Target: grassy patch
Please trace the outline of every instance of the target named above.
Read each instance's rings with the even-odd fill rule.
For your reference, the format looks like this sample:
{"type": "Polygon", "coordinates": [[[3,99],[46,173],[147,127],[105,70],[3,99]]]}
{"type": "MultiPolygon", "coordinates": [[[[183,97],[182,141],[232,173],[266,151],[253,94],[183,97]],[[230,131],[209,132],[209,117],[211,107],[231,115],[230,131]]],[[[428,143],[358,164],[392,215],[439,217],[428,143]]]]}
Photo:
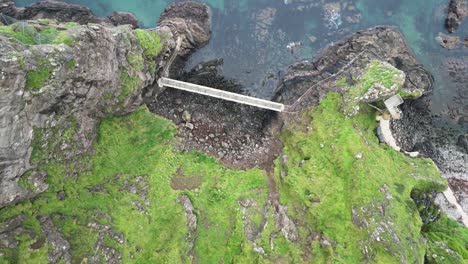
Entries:
{"type": "Polygon", "coordinates": [[[119,96],[118,97],[119,102],[123,102],[129,95],[133,93],[133,92],[141,83],[141,81],[139,77],[135,76],[130,76],[127,71],[123,70],[121,74],[121,78],[122,90],[119,96]]]}
{"type": "Polygon", "coordinates": [[[16,23],[18,24],[14,24],[6,26],[0,26],[0,34],[3,35],[14,38],[25,44],[32,45],[37,44],[36,38],[37,32],[37,30],[33,27],[24,23],[16,23]]]}
{"type": "Polygon", "coordinates": [[[424,231],[424,235],[428,241],[427,246],[427,251],[426,255],[429,263],[465,263],[468,259],[468,229],[463,227],[457,222],[454,221],[443,215],[440,219],[426,226],[424,231]]]}
{"type": "Polygon", "coordinates": [[[362,75],[356,80],[356,84],[351,86],[346,82],[346,78],[342,78],[335,83],[339,86],[346,86],[350,88],[344,97],[345,104],[343,108],[346,113],[355,113],[360,105],[360,101],[362,96],[375,84],[382,84],[385,88],[390,89],[395,85],[399,85],[400,80],[399,79],[400,71],[380,61],[374,60],[367,67],[362,75]]]}
{"type": "Polygon", "coordinates": [[[63,27],[67,29],[75,28],[80,26],[81,25],[75,22],[68,22],[64,24],[63,23],[63,27]]]}
{"type": "Polygon", "coordinates": [[[6,26],[0,26],[0,34],[15,38],[24,44],[30,45],[47,44],[65,44],[69,46],[73,46],[74,42],[73,38],[66,33],[66,31],[60,31],[53,27],[48,27],[41,30],[36,29],[35,27],[22,22],[6,26]]]}
{"type": "Polygon", "coordinates": [[[144,60],[142,54],[138,53],[131,53],[127,56],[127,60],[130,65],[136,70],[139,71],[143,71],[144,69],[144,60]]]}
{"type": "Polygon", "coordinates": [[[26,77],[26,84],[25,89],[31,91],[37,91],[41,89],[50,78],[52,74],[53,68],[50,66],[41,65],[37,70],[29,71],[27,72],[26,77]]]}
{"type": "MultiPolygon", "coordinates": [[[[199,225],[195,251],[202,263],[232,262],[235,258],[246,260],[254,256],[243,234],[242,213],[237,200],[249,197],[262,205],[266,203],[266,180],[265,173],[259,170],[239,171],[224,168],[213,159],[203,154],[196,153],[182,154],[171,148],[170,143],[175,133],[174,127],[170,122],[154,116],[143,108],[129,116],[105,119],[101,124],[98,141],[95,146],[95,155],[83,157],[72,164],[51,162],[40,167],[48,172],[50,189],[33,202],[25,202],[5,209],[0,216],[0,222],[16,214],[28,214],[29,230],[37,229],[36,215],[52,215],[54,222],[71,245],[74,263],[95,255],[94,246],[98,238],[97,231],[88,226],[89,221],[95,221],[112,226],[117,233],[123,233],[125,240],[123,245],[108,237],[106,241],[120,252],[125,263],[132,261],[139,263],[189,263],[188,253],[189,247],[185,239],[187,235],[184,210],[176,199],[184,193],[190,197],[196,209],[199,225]],[[197,190],[173,190],[171,184],[178,171],[183,171],[185,177],[198,177],[197,190]],[[69,171],[77,165],[91,163],[90,169],[82,171],[78,177],[66,177],[64,172],[69,171]],[[131,192],[127,185],[136,185],[137,189],[145,188],[146,198],[131,192]],[[113,220],[97,219],[96,213],[109,215],[113,220]],[[58,200],[56,193],[60,191],[64,191],[66,196],[65,200],[58,200]],[[137,202],[143,204],[145,212],[138,210],[137,202]],[[137,182],[138,176],[145,176],[143,182],[137,182]]],[[[34,239],[30,238],[20,241],[21,247],[26,247],[34,239]]],[[[31,257],[31,262],[36,261],[36,257],[31,257]]]]}
{"type": "Polygon", "coordinates": [[[67,69],[71,71],[75,69],[78,63],[77,63],[76,59],[72,59],[70,60],[66,63],[66,65],[67,69]]]}
{"type": "Polygon", "coordinates": [[[149,31],[141,29],[136,29],[134,31],[140,45],[143,48],[144,54],[148,59],[152,59],[156,57],[162,49],[163,46],[159,35],[149,31]]]}
{"type": "MultiPolygon", "coordinates": [[[[414,204],[409,196],[412,188],[429,188],[444,189],[444,182],[440,179],[438,171],[431,161],[422,159],[412,159],[385,146],[380,146],[373,132],[376,124],[372,109],[365,108],[356,116],[349,119],[340,113],[341,99],[338,94],[329,94],[328,98],[322,102],[318,108],[307,113],[313,120],[308,133],[296,132],[284,132],[282,136],[289,162],[283,169],[288,172],[281,190],[281,201],[292,209],[293,216],[322,233],[334,244],[333,251],[320,253],[329,256],[327,261],[350,263],[363,260],[362,247],[367,246],[370,255],[377,255],[379,261],[399,262],[403,260],[421,262],[425,246],[414,242],[420,239],[419,231],[421,226],[415,208],[408,208],[407,203],[414,204]],[[370,239],[369,232],[382,228],[379,241],[370,239]],[[381,228],[381,224],[392,222],[392,227],[381,228]],[[405,183],[405,189],[397,186],[401,183],[405,183]],[[391,237],[395,236],[399,238],[399,244],[391,237]],[[378,208],[385,210],[385,214],[381,215],[378,208]],[[360,223],[366,223],[364,228],[360,223]]],[[[307,242],[302,240],[305,249],[307,242]]]]}

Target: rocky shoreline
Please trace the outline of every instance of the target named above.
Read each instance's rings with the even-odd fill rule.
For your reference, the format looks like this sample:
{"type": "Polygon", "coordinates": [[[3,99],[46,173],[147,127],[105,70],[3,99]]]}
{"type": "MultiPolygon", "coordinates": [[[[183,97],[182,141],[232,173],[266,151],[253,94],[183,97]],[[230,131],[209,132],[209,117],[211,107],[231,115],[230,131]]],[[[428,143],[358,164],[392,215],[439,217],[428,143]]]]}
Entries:
{"type": "MultiPolygon", "coordinates": [[[[162,16],[156,29],[149,31],[133,31],[131,26],[110,27],[106,20],[96,19],[87,8],[74,5],[67,6],[64,11],[86,15],[82,16],[71,15],[72,21],[99,23],[80,26],[72,24],[70,29],[62,28],[61,24],[41,24],[33,20],[28,20],[28,30],[42,32],[52,27],[53,32],[65,38],[68,44],[28,46],[12,42],[6,36],[0,36],[0,47],[2,51],[0,63],[1,72],[0,76],[2,115],[0,149],[1,173],[0,186],[0,207],[31,198],[47,189],[45,172],[34,170],[39,164],[48,160],[66,160],[90,151],[96,138],[97,128],[100,120],[109,115],[123,115],[131,113],[143,103],[143,94],[157,94],[159,91],[146,91],[147,87],[155,82],[158,72],[164,68],[166,61],[172,54],[175,48],[177,38],[182,37],[182,48],[178,51],[182,57],[207,43],[210,36],[210,15],[207,5],[188,2],[170,6],[162,16]],[[46,160],[29,162],[34,159],[33,144],[48,145],[51,152],[44,155],[49,156],[46,160]],[[164,43],[160,46],[145,47],[142,41],[148,41],[154,45],[160,45],[147,38],[152,36],[162,36],[164,43]],[[18,180],[25,177],[32,182],[32,188],[26,190],[18,186],[18,180]],[[32,81],[44,74],[46,75],[38,86],[32,81]],[[144,38],[138,42],[138,33],[144,38]],[[67,129],[71,134],[65,139],[67,129]]],[[[0,7],[0,13],[15,15],[19,18],[36,18],[37,13],[28,10],[40,10],[40,17],[56,17],[57,5],[69,5],[61,2],[51,1],[41,2],[25,9],[15,9],[11,1],[3,1],[0,7]]],[[[71,16],[63,16],[65,20],[71,16]]]]}
{"type": "MultiPolygon", "coordinates": [[[[223,62],[215,60],[198,66],[188,73],[179,69],[191,53],[204,46],[210,39],[211,12],[208,6],[190,1],[172,4],[165,9],[154,30],[135,29],[139,25],[132,14],[118,13],[106,18],[97,18],[85,7],[47,0],[25,8],[15,8],[13,1],[2,0],[0,7],[6,36],[0,36],[0,109],[3,115],[0,119],[0,209],[4,209],[47,192],[49,174],[40,166],[53,161],[70,165],[64,173],[68,179],[77,179],[82,172],[91,171],[79,158],[94,152],[98,140],[98,128],[106,118],[141,113],[140,106],[146,105],[151,112],[164,117],[175,124],[176,146],[178,152],[196,156],[201,165],[207,158],[192,151],[198,151],[217,158],[225,167],[216,170],[208,201],[221,204],[231,193],[223,193],[223,179],[217,175],[232,170],[262,170],[266,175],[267,189],[255,188],[249,196],[236,198],[245,240],[255,253],[265,257],[275,246],[292,242],[304,251],[300,260],[311,261],[315,256],[310,251],[313,244],[325,252],[343,249],[324,231],[314,230],[306,219],[308,211],[318,206],[332,194],[320,195],[304,187],[317,180],[308,175],[289,191],[298,193],[298,198],[284,191],[293,177],[311,171],[310,155],[297,154],[312,136],[309,132],[311,121],[316,117],[307,115],[324,101],[333,106],[333,98],[343,104],[337,107],[341,122],[349,125],[347,132],[354,133],[366,150],[377,147],[382,156],[389,155],[417,173],[420,168],[402,157],[385,152],[370,129],[348,121],[363,111],[370,116],[390,95],[399,94],[406,99],[402,119],[392,121],[392,130],[398,144],[404,151],[417,151],[434,160],[465,211],[468,204],[466,170],[468,146],[466,135],[460,135],[453,142],[454,132],[434,127],[428,108],[428,96],[433,89],[434,78],[416,59],[401,34],[394,27],[378,26],[357,32],[327,47],[314,60],[295,63],[284,71],[273,100],[289,105],[297,105],[294,112],[278,114],[170,89],[160,89],[155,83],[158,77],[167,74],[182,80],[245,94],[242,86],[221,76],[217,67],[223,62]],[[375,68],[390,76],[390,85],[370,85],[363,95],[353,94],[366,74],[375,68]],[[34,38],[26,40],[18,28],[17,19],[23,20],[34,38]],[[53,36],[48,44],[36,43],[36,35],[45,36],[51,32],[53,36]],[[306,135],[306,139],[287,138],[296,130],[306,135]],[[359,109],[359,103],[372,104],[373,108],[359,109]],[[266,203],[260,203],[255,195],[265,195],[266,203]],[[268,234],[269,250],[262,236],[268,234]],[[304,197],[300,205],[290,201],[304,197]],[[38,45],[27,45],[21,41],[30,41],[38,45]]],[[[340,201],[354,195],[352,189],[338,201],[349,214],[336,213],[337,221],[349,218],[349,225],[365,234],[359,241],[358,255],[370,262],[375,261],[380,247],[386,248],[384,254],[405,263],[410,260],[422,262],[425,250],[419,234],[420,222],[408,224],[401,228],[394,217],[414,217],[417,211],[404,184],[389,187],[378,180],[369,192],[379,198],[369,203],[351,204],[362,200],[340,201]],[[402,216],[394,215],[406,201],[406,206],[402,216]],[[412,244],[406,248],[401,248],[400,242],[412,244]]],[[[18,236],[27,234],[36,240],[29,248],[41,248],[45,242],[53,245],[47,254],[49,261],[71,263],[73,245],[54,223],[79,218],[50,212],[37,218],[40,235],[23,227],[27,218],[24,214],[13,217],[0,228],[0,248],[18,249],[18,236]]],[[[207,221],[208,216],[201,212],[202,204],[198,198],[203,178],[196,170],[191,178],[185,176],[182,163],[171,183],[171,189],[184,192],[169,206],[182,205],[186,223],[189,260],[195,263],[198,259],[196,247],[198,230],[220,224],[207,221]]],[[[96,264],[102,258],[111,263],[121,263],[123,253],[117,251],[118,245],[127,244],[129,239],[115,229],[111,213],[97,210],[83,223],[98,234],[93,247],[98,253],[86,260],[96,264]],[[109,238],[115,245],[109,247],[109,238]]],[[[131,203],[141,215],[149,215],[149,201],[156,194],[148,193],[150,176],[143,174],[120,184],[117,193],[128,191],[139,198],[131,203]]],[[[320,143],[311,140],[312,149],[340,157],[327,157],[313,166],[320,167],[328,160],[328,166],[337,166],[329,176],[336,177],[349,172],[344,168],[349,154],[335,150],[335,141],[320,143]]],[[[420,185],[429,190],[440,189],[444,182],[431,177],[430,168],[425,176],[407,175],[410,188],[420,185]]],[[[441,193],[435,200],[450,217],[462,221],[441,193]]],[[[353,152],[350,163],[360,166],[372,156],[353,152]]],[[[93,195],[107,192],[106,183],[100,183],[87,190],[93,195]]],[[[330,130],[323,140],[341,140],[341,133],[330,130]]],[[[64,189],[54,194],[52,200],[66,201],[68,194],[64,189]]],[[[123,118],[130,135],[135,124],[123,118]]],[[[141,252],[146,249],[131,248],[130,258],[141,252]]],[[[413,160],[420,165],[432,168],[433,163],[413,160]]],[[[343,180],[344,192],[354,184],[343,180]]],[[[119,181],[123,174],[118,172],[110,181],[119,181]]],[[[327,110],[324,106],[316,112],[323,115],[327,110]]],[[[156,161],[164,164],[180,161],[156,161]]],[[[347,152],[355,148],[342,148],[347,152]]]]}

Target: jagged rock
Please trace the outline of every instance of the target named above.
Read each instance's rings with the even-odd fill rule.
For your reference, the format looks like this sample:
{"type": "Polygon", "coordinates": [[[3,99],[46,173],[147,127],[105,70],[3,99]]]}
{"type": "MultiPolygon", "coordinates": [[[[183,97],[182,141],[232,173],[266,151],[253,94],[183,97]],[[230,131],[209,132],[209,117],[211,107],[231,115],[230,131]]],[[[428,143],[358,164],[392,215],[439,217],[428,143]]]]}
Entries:
{"type": "Polygon", "coordinates": [[[175,40],[180,36],[183,39],[182,44],[179,50],[179,55],[183,57],[189,55],[193,50],[198,49],[207,44],[211,34],[211,9],[205,4],[189,1],[170,4],[161,15],[157,26],[159,31],[165,33],[175,40]]]}
{"type": "MultiPolygon", "coordinates": [[[[289,66],[278,88],[275,99],[289,105],[291,105],[307,91],[316,84],[336,73],[346,65],[359,54],[362,54],[363,59],[354,61],[349,71],[351,72],[355,69],[365,69],[370,60],[380,60],[390,64],[405,73],[405,81],[403,85],[404,89],[408,91],[414,91],[418,90],[423,94],[432,90],[433,78],[431,74],[420,65],[407,45],[403,36],[395,28],[390,27],[381,26],[358,32],[339,41],[322,51],[317,60],[313,61],[304,61],[289,66]]],[[[336,87],[325,87],[320,85],[309,91],[310,93],[306,102],[307,105],[315,105],[319,103],[331,89],[336,89],[336,87]]]]}
{"type": "Polygon", "coordinates": [[[21,20],[50,19],[54,19],[61,22],[76,22],[80,24],[95,23],[100,24],[113,25],[115,26],[129,24],[136,29],[138,26],[138,20],[134,15],[126,12],[113,12],[110,16],[103,18],[96,17],[88,7],[59,1],[51,0],[39,1],[23,8],[19,8],[15,6],[14,1],[8,0],[2,0],[0,7],[0,13],[21,20]]]}
{"type": "Polygon", "coordinates": [[[278,205],[274,214],[274,217],[277,225],[280,229],[285,238],[289,239],[290,241],[295,242],[299,239],[298,229],[296,225],[293,220],[291,220],[287,214],[287,208],[286,206],[278,205]]]}
{"type": "Polygon", "coordinates": [[[454,49],[459,47],[461,43],[460,38],[457,36],[453,36],[441,33],[440,31],[438,35],[436,38],[437,42],[444,48],[449,49],[454,49]]]}
{"type": "Polygon", "coordinates": [[[270,28],[272,25],[276,15],[277,11],[275,8],[268,7],[266,8],[261,10],[255,14],[255,19],[256,23],[255,28],[255,35],[259,41],[265,41],[266,39],[269,34],[270,28]]]}
{"type": "Polygon", "coordinates": [[[39,220],[41,224],[42,233],[45,235],[47,241],[51,246],[48,252],[48,258],[51,263],[58,263],[61,259],[65,263],[71,263],[70,244],[67,240],[65,240],[52,221],[49,216],[42,216],[39,220]]]}
{"type": "MultiPolygon", "coordinates": [[[[197,216],[195,213],[195,209],[190,199],[187,195],[181,195],[177,200],[184,208],[185,212],[186,220],[188,231],[187,237],[186,238],[189,243],[190,251],[192,251],[195,244],[196,237],[197,231],[197,216]]],[[[190,257],[193,259],[193,256],[190,257]]]]}
{"type": "Polygon", "coordinates": [[[464,18],[464,17],[468,15],[468,4],[467,0],[452,0],[449,2],[448,11],[447,9],[448,13],[445,23],[447,30],[451,33],[455,32],[461,24],[464,18]]]}
{"type": "MultiPolygon", "coordinates": [[[[58,24],[50,24],[71,39],[69,45],[62,44],[46,45],[26,45],[0,34],[0,207],[29,198],[45,190],[42,184],[33,184],[33,190],[25,190],[18,185],[18,181],[25,173],[34,172],[38,164],[51,160],[65,160],[82,153],[89,151],[96,137],[98,122],[108,114],[123,115],[131,113],[142,104],[144,89],[155,82],[158,70],[162,69],[166,62],[163,58],[168,58],[176,46],[174,37],[183,37],[182,49],[177,52],[185,56],[195,48],[205,45],[210,36],[208,6],[191,2],[175,4],[165,10],[161,24],[153,32],[165,39],[162,50],[157,58],[140,56],[145,53],[135,33],[130,26],[115,27],[106,25],[92,24],[65,29],[58,24]],[[31,160],[33,148],[49,150],[44,153],[40,152],[31,160]],[[136,56],[139,66],[131,63],[130,56],[136,56]],[[31,81],[39,75],[40,79],[31,81]]],[[[33,21],[28,21],[28,26],[35,30],[43,26],[33,21]]],[[[0,8],[11,9],[9,1],[3,1],[0,8]]],[[[26,8],[31,15],[35,10],[26,8]]],[[[39,6],[45,5],[42,1],[39,6]]]]}

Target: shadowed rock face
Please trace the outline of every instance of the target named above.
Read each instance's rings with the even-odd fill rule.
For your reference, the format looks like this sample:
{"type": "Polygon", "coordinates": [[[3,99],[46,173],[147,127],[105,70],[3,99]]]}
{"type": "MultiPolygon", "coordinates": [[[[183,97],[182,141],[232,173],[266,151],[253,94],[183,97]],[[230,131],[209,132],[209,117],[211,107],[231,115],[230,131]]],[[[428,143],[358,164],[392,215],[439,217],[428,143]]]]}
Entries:
{"type": "Polygon", "coordinates": [[[466,0],[451,0],[448,7],[448,14],[445,23],[447,30],[451,33],[455,32],[461,24],[464,18],[464,17],[468,15],[468,1],[466,0]]]}
{"type": "MultiPolygon", "coordinates": [[[[206,44],[210,37],[209,24],[209,11],[206,5],[190,2],[176,4],[177,8],[168,8],[165,12],[177,12],[165,15],[166,19],[161,20],[164,25],[153,30],[163,41],[163,48],[157,57],[142,56],[144,48],[131,26],[112,27],[107,24],[93,24],[75,27],[65,30],[58,24],[51,22],[50,26],[55,26],[72,39],[74,44],[44,45],[25,45],[18,41],[0,34],[0,208],[35,196],[48,188],[46,183],[47,175],[37,169],[38,165],[52,161],[66,160],[89,151],[96,137],[97,126],[101,119],[109,115],[123,115],[131,113],[143,103],[142,92],[158,78],[158,73],[163,67],[175,48],[176,38],[182,37],[182,55],[187,55],[194,49],[206,44]],[[37,86],[30,87],[32,80],[42,73],[46,78],[37,86]],[[141,59],[141,64],[138,68],[131,61],[132,55],[141,59]],[[34,154],[33,149],[43,149],[48,151],[34,154]],[[28,183],[20,187],[18,181],[28,183]]],[[[95,17],[75,16],[79,14],[89,14],[87,8],[72,6],[69,11],[72,16],[61,16],[62,19],[70,18],[85,23],[94,21],[95,17]]],[[[31,18],[30,14],[39,14],[28,9],[19,12],[25,17],[31,18]]],[[[13,10],[10,1],[4,2],[0,6],[4,10],[13,10]]],[[[32,27],[44,27],[33,21],[27,21],[32,27]]]]}
{"type": "Polygon", "coordinates": [[[179,51],[179,56],[185,56],[189,54],[191,50],[200,48],[208,42],[211,31],[211,12],[207,5],[189,1],[185,2],[175,3],[167,7],[161,15],[158,24],[158,28],[164,32],[169,31],[174,33],[174,35],[183,37],[183,42],[179,51]]]}
{"type": "Polygon", "coordinates": [[[95,23],[101,24],[116,25],[114,26],[129,24],[134,28],[138,28],[138,20],[133,14],[125,12],[113,12],[110,16],[103,18],[96,17],[88,7],[68,3],[59,1],[51,0],[40,1],[24,8],[17,8],[14,3],[14,1],[6,0],[2,0],[0,7],[0,12],[8,16],[21,20],[48,19],[54,19],[60,22],[76,22],[80,24],[95,23]]]}

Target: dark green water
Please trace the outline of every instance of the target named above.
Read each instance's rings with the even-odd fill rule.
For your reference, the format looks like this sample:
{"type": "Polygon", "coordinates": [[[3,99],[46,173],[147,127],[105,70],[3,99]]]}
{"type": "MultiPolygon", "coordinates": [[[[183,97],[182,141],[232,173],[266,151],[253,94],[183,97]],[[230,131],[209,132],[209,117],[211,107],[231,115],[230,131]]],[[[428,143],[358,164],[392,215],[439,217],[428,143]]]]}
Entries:
{"type": "MultiPolygon", "coordinates": [[[[224,60],[223,73],[226,77],[235,79],[244,85],[251,94],[268,99],[271,95],[281,71],[295,61],[312,58],[324,47],[337,40],[358,30],[377,25],[388,24],[399,27],[419,60],[434,74],[436,81],[431,108],[433,114],[439,117],[439,124],[454,126],[462,130],[467,130],[466,124],[468,117],[460,118],[467,110],[451,109],[455,100],[462,101],[462,105],[468,106],[468,80],[460,80],[444,71],[441,65],[448,59],[468,60],[468,49],[464,48],[448,51],[440,47],[435,38],[439,32],[446,32],[443,26],[445,17],[444,9],[449,0],[374,0],[322,1],[327,4],[338,3],[340,16],[330,23],[325,17],[324,5],[318,0],[205,0],[213,9],[213,36],[208,46],[194,54],[189,61],[187,69],[203,61],[220,58],[224,60]],[[289,42],[302,42],[302,46],[293,55],[287,48],[289,42]],[[348,17],[360,16],[357,23],[350,22],[348,17]],[[312,35],[318,40],[312,43],[309,39],[312,35]]],[[[168,4],[177,1],[169,0],[67,0],[65,1],[89,6],[97,16],[105,16],[114,11],[129,11],[137,15],[143,27],[153,27],[158,19],[159,15],[168,4]]],[[[455,33],[463,39],[468,35],[468,21],[455,33]]],[[[21,6],[36,2],[36,0],[18,0],[17,4],[21,6]]]]}

